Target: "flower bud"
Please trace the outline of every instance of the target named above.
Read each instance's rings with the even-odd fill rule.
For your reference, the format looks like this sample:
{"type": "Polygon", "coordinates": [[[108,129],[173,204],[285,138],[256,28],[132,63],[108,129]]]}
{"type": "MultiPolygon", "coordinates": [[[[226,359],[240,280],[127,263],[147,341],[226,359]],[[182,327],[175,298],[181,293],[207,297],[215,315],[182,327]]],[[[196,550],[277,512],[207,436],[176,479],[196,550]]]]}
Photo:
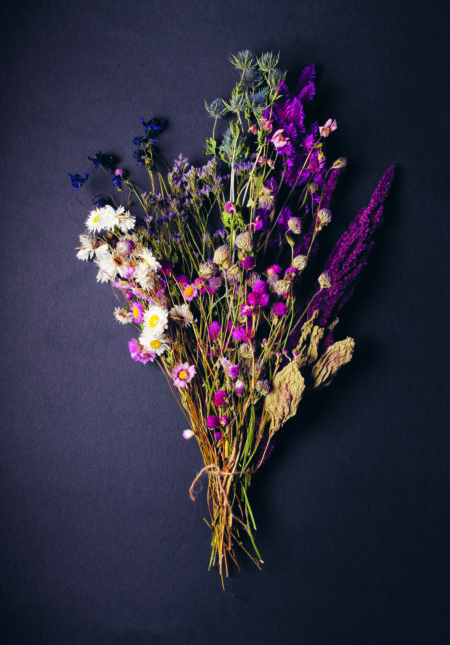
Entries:
{"type": "Polygon", "coordinates": [[[217,248],[214,254],[214,263],[225,270],[231,266],[231,257],[229,249],[227,245],[224,245],[217,248]]]}
{"type": "Polygon", "coordinates": [[[242,250],[248,253],[253,250],[253,242],[251,233],[247,232],[240,233],[236,238],[235,243],[237,248],[242,250]]]}

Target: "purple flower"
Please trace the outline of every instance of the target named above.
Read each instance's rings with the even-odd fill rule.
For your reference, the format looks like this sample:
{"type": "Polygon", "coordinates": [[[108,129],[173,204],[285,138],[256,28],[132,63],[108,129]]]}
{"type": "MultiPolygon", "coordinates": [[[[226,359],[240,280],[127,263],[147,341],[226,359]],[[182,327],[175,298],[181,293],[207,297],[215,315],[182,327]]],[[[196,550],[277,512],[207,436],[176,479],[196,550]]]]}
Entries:
{"type": "Polygon", "coordinates": [[[277,303],[273,305],[271,310],[273,314],[277,316],[282,317],[286,315],[287,311],[287,307],[284,303],[280,302],[277,303]]]}
{"type": "Polygon", "coordinates": [[[243,329],[239,328],[234,328],[232,332],[232,337],[234,340],[241,341],[245,339],[246,337],[245,331],[243,329]]]}
{"type": "Polygon", "coordinates": [[[220,426],[220,420],[218,416],[216,415],[212,415],[208,417],[206,421],[207,427],[211,429],[219,428],[220,426]]]}
{"type": "Polygon", "coordinates": [[[318,296],[313,301],[309,310],[310,316],[315,310],[320,309],[318,324],[323,327],[335,319],[337,315],[354,291],[356,281],[367,262],[369,254],[373,246],[375,234],[382,222],[383,206],[393,179],[394,167],[392,166],[385,173],[367,207],[361,210],[351,224],[348,230],[342,236],[335,246],[322,271],[329,276],[330,288],[321,290],[318,296]]]}
{"type": "Polygon", "coordinates": [[[237,378],[239,375],[240,370],[239,365],[231,363],[232,362],[224,357],[219,360],[220,361],[224,369],[226,374],[231,378],[237,378]]]}
{"type": "Polygon", "coordinates": [[[241,395],[245,389],[245,385],[243,381],[241,380],[237,380],[235,384],[235,390],[238,395],[241,395]]]}
{"type": "Polygon", "coordinates": [[[134,322],[138,324],[142,323],[144,315],[143,308],[141,304],[141,303],[135,301],[130,303],[130,312],[134,322]]]}
{"type": "Polygon", "coordinates": [[[218,390],[214,395],[213,400],[215,406],[218,407],[222,406],[226,403],[227,399],[227,395],[226,391],[222,390],[218,390]]]}
{"type": "Polygon", "coordinates": [[[172,371],[171,374],[175,386],[179,389],[183,388],[194,378],[196,371],[195,366],[190,365],[186,362],[177,365],[172,371]]]}
{"type": "Polygon", "coordinates": [[[256,293],[261,294],[266,292],[266,282],[262,280],[256,280],[253,286],[252,292],[256,293]]]}
{"type": "Polygon", "coordinates": [[[132,359],[138,362],[145,364],[150,361],[153,362],[155,358],[155,355],[151,353],[146,351],[143,347],[135,338],[129,341],[128,345],[130,353],[132,359]]]}
{"type": "Polygon", "coordinates": [[[211,340],[213,340],[217,339],[221,332],[221,328],[220,324],[216,321],[213,321],[209,326],[209,336],[211,340]]]}

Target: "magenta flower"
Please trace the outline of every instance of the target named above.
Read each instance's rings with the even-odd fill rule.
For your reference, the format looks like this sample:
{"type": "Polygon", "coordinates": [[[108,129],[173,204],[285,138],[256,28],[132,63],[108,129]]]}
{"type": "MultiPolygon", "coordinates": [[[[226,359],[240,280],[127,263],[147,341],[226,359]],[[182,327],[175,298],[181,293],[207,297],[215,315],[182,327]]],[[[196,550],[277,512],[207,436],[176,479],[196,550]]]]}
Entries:
{"type": "Polygon", "coordinates": [[[190,365],[186,362],[177,365],[172,371],[171,374],[175,387],[180,389],[185,387],[194,377],[196,373],[195,366],[190,365]]]}
{"type": "Polygon", "coordinates": [[[138,324],[142,323],[144,315],[143,307],[142,307],[141,303],[135,301],[130,303],[130,311],[133,321],[134,322],[138,324]]]}
{"type": "Polygon", "coordinates": [[[247,301],[248,305],[253,306],[255,306],[259,304],[259,300],[258,293],[254,292],[247,294],[247,301]]]}
{"type": "Polygon", "coordinates": [[[287,307],[284,303],[280,302],[277,303],[273,305],[271,310],[273,314],[277,316],[282,317],[286,315],[287,311],[287,307]]]}
{"type": "Polygon", "coordinates": [[[213,321],[209,326],[209,335],[211,340],[213,340],[217,339],[221,332],[221,328],[220,324],[216,321],[213,321]]]}
{"type": "Polygon", "coordinates": [[[220,359],[220,360],[225,372],[229,377],[233,379],[238,377],[239,375],[240,370],[239,365],[231,363],[232,362],[224,357],[220,359]]]}
{"type": "Polygon", "coordinates": [[[222,390],[218,390],[214,395],[213,400],[215,406],[218,407],[225,405],[225,404],[227,400],[227,395],[226,391],[222,390]]]}
{"type": "Polygon", "coordinates": [[[242,315],[247,317],[252,316],[253,312],[253,310],[251,306],[247,304],[243,304],[241,308],[241,313],[242,315]]]}
{"type": "Polygon", "coordinates": [[[261,307],[266,307],[269,302],[270,297],[268,293],[264,293],[259,295],[259,303],[261,307]]]}
{"type": "Polygon", "coordinates": [[[161,260],[160,261],[160,270],[164,276],[165,276],[169,275],[172,271],[174,267],[173,263],[169,260],[167,259],[163,259],[161,260]]]}
{"type": "Polygon", "coordinates": [[[239,328],[235,328],[232,332],[232,338],[235,340],[240,341],[245,340],[246,336],[245,332],[243,329],[239,328]]]}
{"type": "Polygon", "coordinates": [[[130,353],[132,359],[138,362],[145,364],[150,361],[153,362],[155,358],[155,355],[145,350],[141,344],[135,339],[129,341],[128,345],[130,353]]]}
{"type": "Polygon", "coordinates": [[[184,297],[186,301],[191,301],[198,295],[198,291],[193,284],[188,284],[188,285],[184,287],[183,292],[184,297]]]}
{"type": "Polygon", "coordinates": [[[235,390],[238,395],[241,395],[245,389],[245,385],[243,381],[241,380],[237,380],[235,384],[235,390]]]}
{"type": "Polygon", "coordinates": [[[247,256],[244,260],[240,262],[241,267],[247,270],[251,270],[255,266],[255,262],[253,257],[251,256],[247,256]]]}
{"type": "Polygon", "coordinates": [[[262,280],[256,280],[253,286],[252,292],[260,294],[266,292],[266,282],[262,280]]]}
{"type": "Polygon", "coordinates": [[[219,428],[220,426],[220,420],[218,416],[216,415],[212,415],[207,417],[206,423],[208,427],[208,428],[212,429],[219,428]]]}
{"type": "Polygon", "coordinates": [[[219,276],[216,277],[214,276],[209,279],[208,278],[206,289],[210,294],[215,294],[219,289],[222,283],[222,278],[219,276]]]}
{"type": "Polygon", "coordinates": [[[228,423],[228,418],[226,414],[225,414],[220,417],[220,422],[222,426],[226,426],[228,423]]]}

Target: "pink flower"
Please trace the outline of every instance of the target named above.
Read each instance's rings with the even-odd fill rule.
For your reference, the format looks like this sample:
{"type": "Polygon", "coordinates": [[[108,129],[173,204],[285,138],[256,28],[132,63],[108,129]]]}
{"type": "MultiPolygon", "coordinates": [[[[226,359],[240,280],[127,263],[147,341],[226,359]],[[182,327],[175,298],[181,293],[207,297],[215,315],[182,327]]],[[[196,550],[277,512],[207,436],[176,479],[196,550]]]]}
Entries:
{"type": "Polygon", "coordinates": [[[222,426],[226,426],[228,423],[228,418],[225,414],[220,417],[220,422],[222,426]]]}
{"type": "Polygon", "coordinates": [[[225,205],[225,210],[230,214],[234,214],[236,211],[236,207],[234,202],[227,202],[225,205]]]}
{"type": "Polygon", "coordinates": [[[141,303],[135,301],[130,303],[130,311],[133,321],[134,322],[138,324],[142,323],[144,315],[143,308],[141,304],[141,303]]]}
{"type": "Polygon", "coordinates": [[[220,359],[220,361],[226,374],[231,378],[237,378],[239,375],[240,370],[239,365],[235,364],[232,364],[230,360],[224,357],[220,359]]]}
{"type": "Polygon", "coordinates": [[[211,429],[218,428],[220,427],[220,420],[218,416],[216,415],[211,415],[210,417],[209,415],[206,421],[207,427],[211,429]]]}
{"type": "Polygon", "coordinates": [[[232,337],[234,340],[241,341],[245,339],[246,337],[245,331],[244,330],[239,328],[235,328],[232,332],[232,337]]]}
{"type": "Polygon", "coordinates": [[[195,366],[189,365],[190,364],[186,362],[177,365],[172,371],[171,375],[174,381],[174,386],[180,389],[183,388],[192,380],[196,373],[195,366]]]}
{"type": "Polygon", "coordinates": [[[218,390],[214,395],[213,400],[215,406],[218,407],[225,405],[225,404],[227,400],[227,395],[226,391],[222,390],[218,390]]]}
{"type": "Polygon", "coordinates": [[[248,316],[246,317],[252,316],[253,312],[253,310],[251,306],[247,304],[243,304],[241,308],[241,314],[244,316],[248,316]]]}
{"type": "Polygon", "coordinates": [[[337,125],[336,120],[330,119],[328,119],[324,125],[325,126],[319,127],[320,136],[324,137],[328,137],[331,133],[332,132],[337,129],[337,125]]]}
{"type": "Polygon", "coordinates": [[[262,280],[256,280],[253,286],[253,287],[252,291],[259,294],[264,293],[265,293],[266,289],[266,282],[262,280]]]}
{"type": "Polygon", "coordinates": [[[211,277],[209,280],[208,278],[206,289],[210,294],[214,294],[218,291],[220,287],[222,282],[222,278],[219,276],[215,277],[211,277]]]}
{"type": "Polygon", "coordinates": [[[273,314],[277,316],[282,317],[286,315],[287,311],[287,307],[284,303],[280,302],[279,302],[275,304],[274,304],[271,310],[273,314]]]}
{"type": "Polygon", "coordinates": [[[221,332],[221,328],[220,324],[216,321],[213,321],[209,326],[209,335],[211,340],[213,340],[217,339],[221,332]]]}
{"type": "Polygon", "coordinates": [[[153,362],[155,358],[155,355],[145,350],[138,340],[134,339],[129,341],[128,345],[130,353],[132,359],[138,362],[145,364],[150,361],[153,362]]]}
{"type": "Polygon", "coordinates": [[[238,395],[241,395],[243,392],[245,388],[245,385],[243,381],[241,380],[237,380],[235,384],[235,390],[238,395]]]}
{"type": "Polygon", "coordinates": [[[278,129],[274,134],[271,139],[271,141],[275,147],[277,151],[282,150],[287,144],[289,140],[289,139],[284,136],[283,133],[283,129],[278,129]]]}
{"type": "Polygon", "coordinates": [[[186,301],[191,301],[198,295],[198,291],[193,284],[189,284],[183,288],[183,295],[186,301]]]}

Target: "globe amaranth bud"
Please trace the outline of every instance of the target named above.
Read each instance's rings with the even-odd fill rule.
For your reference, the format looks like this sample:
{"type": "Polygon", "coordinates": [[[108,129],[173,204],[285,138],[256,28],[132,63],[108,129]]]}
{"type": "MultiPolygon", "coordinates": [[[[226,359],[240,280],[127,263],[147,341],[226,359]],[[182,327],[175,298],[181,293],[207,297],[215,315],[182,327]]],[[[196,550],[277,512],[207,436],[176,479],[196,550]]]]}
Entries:
{"type": "Polygon", "coordinates": [[[225,269],[229,268],[231,265],[231,255],[229,249],[227,245],[222,245],[215,250],[214,257],[214,263],[218,265],[220,268],[225,269]]]}

